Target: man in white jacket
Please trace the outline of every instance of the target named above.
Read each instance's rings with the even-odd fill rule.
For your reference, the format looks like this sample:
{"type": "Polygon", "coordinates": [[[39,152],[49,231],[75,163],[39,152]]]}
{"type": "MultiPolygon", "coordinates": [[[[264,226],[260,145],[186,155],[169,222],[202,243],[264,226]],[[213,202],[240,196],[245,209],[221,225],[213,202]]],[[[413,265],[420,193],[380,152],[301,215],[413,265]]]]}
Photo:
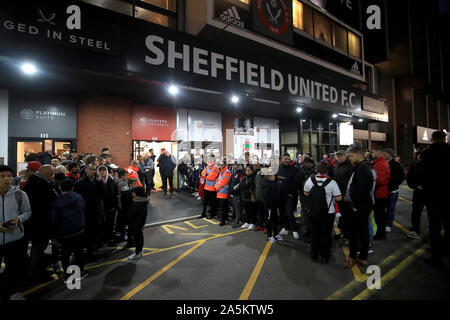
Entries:
{"type": "Polygon", "coordinates": [[[24,238],[23,223],[29,219],[32,213],[27,194],[19,189],[11,186],[13,177],[13,170],[9,167],[0,164],[0,263],[4,260],[5,265],[4,282],[0,284],[0,297],[2,300],[15,299],[20,299],[18,292],[21,280],[26,271],[27,244],[24,238]]]}

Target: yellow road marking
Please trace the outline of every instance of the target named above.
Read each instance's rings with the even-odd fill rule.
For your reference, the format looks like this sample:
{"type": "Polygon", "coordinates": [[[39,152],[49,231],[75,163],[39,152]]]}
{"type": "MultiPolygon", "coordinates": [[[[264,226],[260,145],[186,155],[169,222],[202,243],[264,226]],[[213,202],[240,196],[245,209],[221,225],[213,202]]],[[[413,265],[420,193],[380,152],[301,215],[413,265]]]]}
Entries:
{"type": "Polygon", "coordinates": [[[267,242],[267,243],[254,269],[244,289],[241,294],[239,300],[248,300],[249,297],[258,277],[266,259],[269,252],[272,244],[271,242],[267,242]]]}
{"type": "Polygon", "coordinates": [[[205,221],[206,221],[212,224],[217,225],[219,224],[219,222],[215,222],[209,219],[205,218],[201,219],[205,221]]]}
{"type": "MultiPolygon", "coordinates": [[[[325,299],[328,300],[338,300],[340,299],[346,294],[354,288],[361,284],[361,282],[360,282],[355,279],[342,288],[338,290],[327,298],[325,299]]],[[[406,246],[402,248],[401,248],[386,258],[380,263],[377,265],[381,268],[383,268],[389,265],[395,261],[398,257],[400,255],[407,250],[407,246],[406,246]]]]}
{"type": "Polygon", "coordinates": [[[207,235],[212,236],[216,236],[221,234],[207,233],[181,233],[181,235],[187,235],[202,236],[207,235]]]}
{"type": "Polygon", "coordinates": [[[202,245],[207,242],[205,241],[207,240],[203,240],[182,254],[167,265],[158,271],[134,289],[121,298],[120,300],[128,300],[135,295],[141,291],[156,279],[169,270],[175,265],[202,245]]]}
{"type": "Polygon", "coordinates": [[[399,196],[398,198],[399,200],[409,203],[410,204],[414,203],[412,201],[399,196]]]}
{"type": "Polygon", "coordinates": [[[186,224],[194,229],[197,229],[206,227],[209,225],[205,225],[197,226],[189,222],[185,221],[185,225],[186,224]]]}
{"type": "Polygon", "coordinates": [[[1,263],[1,267],[4,268],[5,266],[5,264],[3,263],[1,263]]]}
{"type": "Polygon", "coordinates": [[[414,190],[412,189],[407,186],[401,186],[402,189],[410,190],[414,190]]]}
{"type": "MultiPolygon", "coordinates": [[[[358,265],[355,264],[351,269],[354,276],[355,280],[359,282],[363,282],[367,280],[368,276],[364,274],[364,276],[361,272],[358,266],[358,265]]],[[[350,256],[349,255],[349,249],[347,246],[343,246],[342,248],[344,252],[346,257],[350,256]]]]}
{"type": "Polygon", "coordinates": [[[296,219],[301,217],[303,215],[299,214],[294,214],[294,216],[296,219]]]}
{"type": "Polygon", "coordinates": [[[171,234],[175,234],[174,233],[170,228],[171,228],[187,231],[188,229],[182,227],[170,225],[163,225],[161,226],[167,233],[171,234]]]}
{"type": "Polygon", "coordinates": [[[55,274],[52,275],[53,277],[55,279],[48,282],[41,284],[22,293],[23,296],[25,296],[29,295],[34,292],[53,283],[54,283],[59,280],[59,277],[55,274]]]}
{"type": "Polygon", "coordinates": [[[394,226],[398,227],[401,230],[406,234],[409,234],[410,232],[410,230],[409,230],[402,225],[396,221],[394,221],[394,226]]]}
{"type": "MultiPolygon", "coordinates": [[[[396,266],[381,278],[381,283],[382,287],[383,287],[402,271],[408,267],[418,256],[424,254],[425,250],[428,245],[424,245],[419,249],[405,259],[398,265],[396,266]]],[[[364,300],[368,298],[379,290],[370,290],[367,288],[351,300],[364,300]]]]}

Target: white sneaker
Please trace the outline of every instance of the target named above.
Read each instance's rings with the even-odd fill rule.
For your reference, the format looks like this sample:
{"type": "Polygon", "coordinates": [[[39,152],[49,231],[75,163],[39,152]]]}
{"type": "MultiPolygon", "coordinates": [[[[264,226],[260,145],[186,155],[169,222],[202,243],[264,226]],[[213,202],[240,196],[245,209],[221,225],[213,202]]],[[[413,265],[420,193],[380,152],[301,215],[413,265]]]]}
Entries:
{"type": "Polygon", "coordinates": [[[240,227],[243,229],[245,229],[249,227],[250,225],[247,223],[246,223],[240,227]]]}
{"type": "Polygon", "coordinates": [[[138,254],[135,253],[128,257],[128,260],[140,260],[142,257],[142,252],[138,254]]]}
{"type": "Polygon", "coordinates": [[[284,227],[279,233],[279,235],[283,236],[287,236],[289,233],[284,227]]]}
{"type": "Polygon", "coordinates": [[[281,234],[277,234],[279,235],[275,236],[275,239],[278,241],[286,241],[286,240],[281,234]]]}
{"type": "Polygon", "coordinates": [[[300,238],[300,236],[298,232],[293,232],[293,235],[295,240],[299,240],[300,238]]]}
{"type": "Polygon", "coordinates": [[[201,200],[203,199],[199,196],[198,195],[197,200],[201,200]]]}
{"type": "Polygon", "coordinates": [[[419,240],[420,238],[420,237],[415,231],[411,231],[407,236],[409,238],[419,240]]]}
{"type": "Polygon", "coordinates": [[[250,224],[248,228],[248,230],[252,230],[256,227],[255,226],[254,224],[250,224]]]}
{"type": "Polygon", "coordinates": [[[392,230],[392,228],[390,227],[386,227],[386,232],[390,233],[392,230]]]}
{"type": "Polygon", "coordinates": [[[273,244],[275,244],[277,241],[275,237],[269,237],[268,240],[270,242],[273,244]]]}

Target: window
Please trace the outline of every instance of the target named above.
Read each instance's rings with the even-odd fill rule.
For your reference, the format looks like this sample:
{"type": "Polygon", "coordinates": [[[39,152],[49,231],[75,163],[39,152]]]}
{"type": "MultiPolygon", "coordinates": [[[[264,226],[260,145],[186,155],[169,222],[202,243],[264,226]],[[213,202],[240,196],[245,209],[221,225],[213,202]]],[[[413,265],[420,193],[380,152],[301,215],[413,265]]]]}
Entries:
{"type": "Polygon", "coordinates": [[[175,18],[164,15],[148,10],[141,8],[136,8],[135,11],[135,17],[141,19],[154,23],[167,27],[175,29],[176,27],[176,20],[175,18]]]}
{"type": "Polygon", "coordinates": [[[308,34],[313,35],[312,13],[312,9],[311,8],[296,0],[293,0],[293,21],[294,27],[308,33],[308,34]]]}
{"type": "Polygon", "coordinates": [[[157,6],[170,11],[175,12],[176,12],[176,0],[141,0],[141,1],[157,6]]]}
{"type": "Polygon", "coordinates": [[[323,15],[316,12],[314,12],[314,30],[315,38],[319,39],[331,45],[331,22],[328,18],[323,15]]]}
{"type": "Polygon", "coordinates": [[[281,141],[283,145],[290,145],[297,144],[298,142],[298,136],[297,132],[286,132],[281,134],[281,141]]]}
{"type": "Polygon", "coordinates": [[[356,58],[361,58],[361,40],[359,36],[355,34],[350,31],[348,31],[348,39],[349,53],[353,56],[358,57],[356,58]]]}
{"type": "Polygon", "coordinates": [[[333,24],[333,46],[347,52],[347,30],[339,25],[337,24],[333,24]]]}

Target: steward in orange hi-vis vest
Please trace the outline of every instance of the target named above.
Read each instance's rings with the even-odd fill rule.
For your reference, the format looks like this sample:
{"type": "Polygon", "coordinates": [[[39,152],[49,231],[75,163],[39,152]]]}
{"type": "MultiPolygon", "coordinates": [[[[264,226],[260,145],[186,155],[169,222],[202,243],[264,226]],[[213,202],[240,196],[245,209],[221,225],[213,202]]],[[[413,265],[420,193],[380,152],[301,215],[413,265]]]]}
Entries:
{"type": "Polygon", "coordinates": [[[139,179],[138,173],[139,169],[136,167],[132,165],[124,169],[128,172],[128,179],[136,179],[137,181],[137,185],[138,187],[142,187],[142,184],[139,179]]]}
{"type": "Polygon", "coordinates": [[[215,189],[217,192],[217,198],[220,199],[228,199],[230,195],[230,184],[232,175],[227,166],[225,166],[221,171],[215,185],[215,189]]]}
{"type": "Polygon", "coordinates": [[[207,167],[206,170],[206,181],[204,189],[207,191],[215,192],[215,188],[214,187],[217,179],[219,175],[220,171],[219,167],[214,163],[211,164],[213,165],[207,167]]]}

